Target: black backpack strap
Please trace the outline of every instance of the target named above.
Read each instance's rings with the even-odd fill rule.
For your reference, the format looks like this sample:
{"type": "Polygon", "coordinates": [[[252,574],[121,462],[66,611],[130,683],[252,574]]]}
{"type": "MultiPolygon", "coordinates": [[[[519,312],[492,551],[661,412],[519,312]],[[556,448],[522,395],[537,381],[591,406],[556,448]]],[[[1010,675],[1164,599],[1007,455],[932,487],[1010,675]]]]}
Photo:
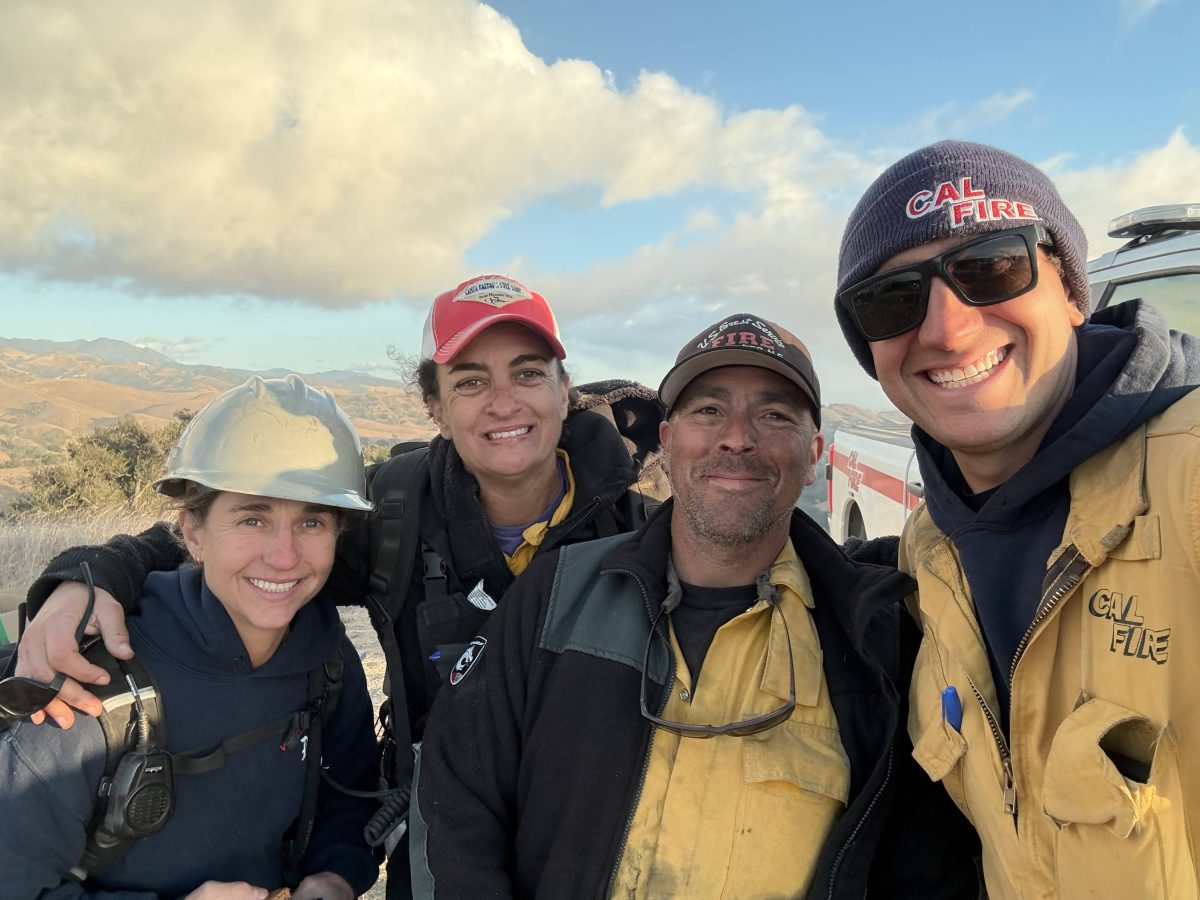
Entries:
{"type": "Polygon", "coordinates": [[[388,675],[387,692],[393,703],[402,706],[392,714],[393,735],[398,747],[408,747],[411,743],[401,654],[396,635],[396,625],[407,595],[420,542],[421,499],[429,480],[428,446],[422,446],[397,455],[379,468],[371,482],[370,494],[377,507],[372,521],[374,562],[369,578],[367,605],[380,640],[388,675]]]}
{"type": "Polygon", "coordinates": [[[308,702],[305,713],[308,720],[303,726],[305,777],[300,813],[290,835],[285,839],[283,873],[285,884],[294,889],[302,879],[302,862],[310,841],[316,818],[318,796],[321,779],[321,763],[324,726],[330,719],[338,704],[344,679],[343,642],[340,638],[335,649],[328,658],[308,672],[308,702]]]}
{"type": "Polygon", "coordinates": [[[430,478],[428,444],[413,447],[408,443],[395,446],[391,460],[379,467],[370,482],[370,495],[376,506],[371,526],[374,555],[366,604],[380,641],[386,664],[385,692],[388,696],[380,718],[388,726],[384,740],[392,740],[394,752],[383,756],[392,760],[391,771],[384,772],[385,780],[399,790],[389,796],[365,829],[368,842],[376,847],[406,818],[414,764],[411,748],[412,738],[402,660],[396,629],[408,593],[421,540],[421,503],[430,478]]]}

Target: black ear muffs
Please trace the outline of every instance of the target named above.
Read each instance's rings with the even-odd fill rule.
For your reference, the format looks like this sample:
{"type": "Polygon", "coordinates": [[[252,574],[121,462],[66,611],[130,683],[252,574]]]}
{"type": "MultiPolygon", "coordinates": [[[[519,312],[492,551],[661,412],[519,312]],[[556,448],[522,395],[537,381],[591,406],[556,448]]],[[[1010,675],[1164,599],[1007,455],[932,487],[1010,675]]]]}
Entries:
{"type": "Polygon", "coordinates": [[[160,831],[172,813],[174,804],[172,760],[169,753],[158,748],[143,749],[139,748],[126,753],[119,763],[110,785],[101,830],[119,839],[133,839],[146,837],[160,831]]]}

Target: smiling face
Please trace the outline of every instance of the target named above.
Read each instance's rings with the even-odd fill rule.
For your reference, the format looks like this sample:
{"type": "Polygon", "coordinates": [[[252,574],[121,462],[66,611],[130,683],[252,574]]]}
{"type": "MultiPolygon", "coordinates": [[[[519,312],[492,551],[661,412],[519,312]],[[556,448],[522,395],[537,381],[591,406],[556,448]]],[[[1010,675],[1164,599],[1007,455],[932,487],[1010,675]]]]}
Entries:
{"type": "MultiPolygon", "coordinates": [[[[893,338],[869,344],[880,383],[890,400],[933,438],[951,450],[970,487],[977,492],[1000,485],[1032,458],[1053,421],[1073,390],[1077,352],[1073,327],[1082,324],[1083,317],[1043,249],[1038,248],[1039,280],[1036,288],[1014,299],[981,308],[963,303],[939,277],[931,282],[926,320],[918,328],[893,338]]],[[[892,257],[879,269],[880,273],[937,255],[963,240],[951,238],[919,246],[892,257]]]]}
{"type": "Polygon", "coordinates": [[[548,344],[525,326],[506,322],[492,326],[469,343],[451,362],[437,365],[437,395],[426,398],[429,410],[443,438],[453,441],[460,458],[486,493],[490,486],[518,482],[531,484],[556,478],[556,452],[568,406],[568,385],[548,344]]]}
{"type": "Polygon", "coordinates": [[[338,529],[338,514],[330,507],[231,492],[219,492],[202,519],[193,511],[180,512],[180,523],[190,554],[204,566],[204,581],[229,613],[256,667],[269,658],[282,640],[294,615],[319,592],[331,572],[338,529]]]}
{"type": "Polygon", "coordinates": [[[673,406],[670,419],[661,425],[660,434],[676,505],[685,515],[673,518],[673,532],[684,531],[698,544],[726,548],[755,544],[778,531],[781,545],[787,531],[791,511],[803,488],[814,481],[816,463],[823,447],[823,439],[817,432],[809,405],[797,387],[780,375],[759,367],[735,366],[710,370],[690,383],[673,406]]]}

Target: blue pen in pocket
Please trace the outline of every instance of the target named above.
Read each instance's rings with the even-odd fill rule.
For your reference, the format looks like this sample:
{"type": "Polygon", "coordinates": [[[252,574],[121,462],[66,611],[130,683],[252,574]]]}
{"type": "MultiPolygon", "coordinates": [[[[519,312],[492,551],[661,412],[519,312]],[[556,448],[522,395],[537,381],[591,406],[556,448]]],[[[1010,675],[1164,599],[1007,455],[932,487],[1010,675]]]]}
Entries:
{"type": "Polygon", "coordinates": [[[952,685],[945,688],[941,694],[941,700],[942,718],[957,732],[961,732],[963,712],[960,698],[956,688],[952,685]]]}

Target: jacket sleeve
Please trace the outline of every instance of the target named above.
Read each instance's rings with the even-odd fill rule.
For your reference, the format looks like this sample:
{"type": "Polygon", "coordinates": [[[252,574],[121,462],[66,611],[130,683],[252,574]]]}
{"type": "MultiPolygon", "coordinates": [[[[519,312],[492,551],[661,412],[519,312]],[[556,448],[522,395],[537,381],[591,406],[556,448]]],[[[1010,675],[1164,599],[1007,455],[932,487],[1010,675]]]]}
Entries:
{"type": "MultiPolygon", "coordinates": [[[[330,871],[344,877],[358,896],[366,892],[378,877],[379,865],[363,836],[363,829],[378,806],[377,799],[350,796],[335,789],[323,779],[319,788],[317,814],[313,834],[303,864],[304,875],[330,871]]],[[[352,790],[369,791],[376,789],[375,768],[375,742],[372,708],[362,664],[352,644],[345,638],[343,645],[344,672],[342,692],[333,715],[324,727],[322,739],[322,758],[330,777],[339,784],[352,790]]]]}
{"type": "Polygon", "coordinates": [[[512,850],[519,825],[518,784],[529,681],[535,643],[559,554],[549,553],[535,560],[503,597],[476,643],[473,661],[461,658],[435,701],[419,756],[414,802],[410,812],[411,854],[414,895],[428,897],[513,897],[512,850]]]}
{"type": "Polygon", "coordinates": [[[86,842],[86,828],[92,813],[92,798],[104,766],[104,739],[98,722],[88,719],[66,732],[51,726],[35,727],[19,722],[0,734],[0,793],[4,811],[0,818],[0,876],[5,897],[37,897],[43,900],[159,900],[154,893],[134,891],[91,891],[63,875],[82,858],[86,842]]]}
{"type": "Polygon", "coordinates": [[[843,548],[849,557],[856,562],[886,566],[890,568],[898,568],[899,536],[890,535],[867,540],[851,537],[844,542],[843,548]]]}
{"type": "Polygon", "coordinates": [[[186,550],[166,522],[160,522],[136,536],[124,534],[116,535],[103,545],[82,546],[71,548],[54,557],[28,590],[27,599],[30,616],[35,615],[46,599],[58,584],[65,581],[83,581],[78,563],[88,561],[96,586],[108,591],[119,601],[127,612],[135,610],[149,571],[174,570],[187,558],[186,550]]]}

